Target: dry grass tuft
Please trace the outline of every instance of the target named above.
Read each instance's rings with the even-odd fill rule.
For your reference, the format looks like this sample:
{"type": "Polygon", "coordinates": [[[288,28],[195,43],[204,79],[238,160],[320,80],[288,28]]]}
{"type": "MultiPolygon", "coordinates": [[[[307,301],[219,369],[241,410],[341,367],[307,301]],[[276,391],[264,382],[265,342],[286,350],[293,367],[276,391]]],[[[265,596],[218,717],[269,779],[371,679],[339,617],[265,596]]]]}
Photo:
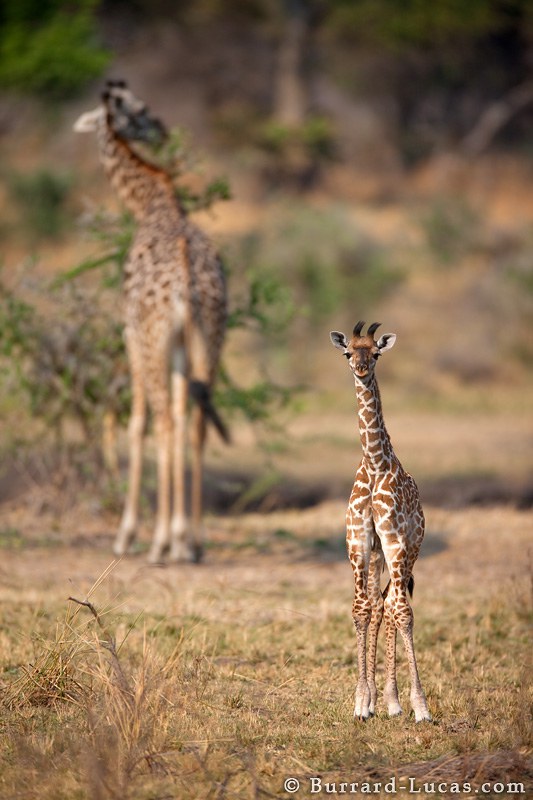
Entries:
{"type": "MultiPolygon", "coordinates": [[[[132,781],[136,772],[143,771],[155,775],[167,775],[168,742],[165,737],[168,716],[175,712],[174,704],[164,693],[177,671],[180,653],[179,640],[170,656],[163,659],[156,654],[144,635],[141,662],[132,670],[125,665],[121,653],[125,640],[118,646],[112,627],[115,621],[107,610],[103,615],[89,599],[108,577],[115,566],[116,561],[97,579],[84,601],[69,596],[65,617],[56,623],[55,635],[51,641],[39,639],[40,650],[33,663],[21,667],[21,675],[7,688],[3,700],[5,707],[18,715],[19,719],[28,718],[27,708],[55,709],[59,718],[65,719],[64,704],[74,706],[78,739],[69,742],[52,735],[44,746],[45,752],[53,741],[76,758],[91,800],[126,800],[133,795],[132,781]],[[85,608],[91,613],[82,614],[85,608]]],[[[22,762],[45,771],[44,751],[15,734],[16,750],[22,762]]]]}
{"type": "MultiPolygon", "coordinates": [[[[80,665],[95,648],[90,631],[91,623],[80,616],[80,603],[70,598],[64,617],[57,621],[53,638],[48,641],[42,637],[38,637],[35,643],[36,655],[32,663],[21,667],[21,675],[7,688],[4,698],[5,705],[11,709],[21,708],[26,705],[35,706],[51,706],[58,702],[67,701],[80,705],[90,691],[90,685],[85,679],[80,665]]],[[[86,604],[90,605],[88,599],[106,579],[117,563],[113,562],[100,576],[88,593],[86,604]]]]}
{"type": "Polygon", "coordinates": [[[86,706],[87,722],[87,736],[84,748],[85,771],[91,798],[119,798],[123,800],[131,796],[134,790],[133,783],[138,772],[145,772],[151,775],[164,776],[169,773],[166,733],[169,715],[173,712],[173,703],[165,698],[165,687],[169,673],[174,670],[178,651],[164,663],[152,651],[145,639],[141,662],[135,671],[126,674],[115,648],[109,647],[107,642],[103,645],[110,655],[106,658],[104,653],[100,650],[98,662],[92,669],[93,685],[94,689],[90,704],[86,706]]]}

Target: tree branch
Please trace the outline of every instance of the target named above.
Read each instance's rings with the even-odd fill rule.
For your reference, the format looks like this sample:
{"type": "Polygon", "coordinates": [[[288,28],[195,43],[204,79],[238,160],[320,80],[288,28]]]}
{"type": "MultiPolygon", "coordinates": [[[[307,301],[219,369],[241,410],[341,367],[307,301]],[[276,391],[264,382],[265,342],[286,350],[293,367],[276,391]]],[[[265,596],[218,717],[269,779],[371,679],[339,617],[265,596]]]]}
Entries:
{"type": "Polygon", "coordinates": [[[478,155],[486,149],[497,134],[514,116],[533,101],[533,80],[529,80],[520,84],[497,101],[491,104],[483,113],[473,128],[462,141],[460,149],[468,155],[474,156],[478,155]]]}

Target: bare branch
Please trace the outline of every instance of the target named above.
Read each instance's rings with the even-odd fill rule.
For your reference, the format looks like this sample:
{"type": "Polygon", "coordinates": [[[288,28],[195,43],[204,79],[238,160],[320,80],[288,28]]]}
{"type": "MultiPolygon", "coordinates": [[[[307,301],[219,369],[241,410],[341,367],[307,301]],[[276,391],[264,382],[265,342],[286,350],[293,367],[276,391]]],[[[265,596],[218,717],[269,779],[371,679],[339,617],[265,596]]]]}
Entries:
{"type": "Polygon", "coordinates": [[[89,601],[82,601],[75,598],[70,595],[67,599],[78,604],[81,606],[87,607],[91,612],[96,620],[99,626],[104,630],[104,627],[96,610],[93,604],[89,601]]]}
{"type": "Polygon", "coordinates": [[[111,663],[115,677],[115,683],[122,693],[130,706],[133,704],[134,692],[127,679],[119,659],[117,651],[115,638],[103,624],[97,611],[93,604],[88,600],[82,601],[70,596],[69,600],[87,608],[91,611],[99,626],[105,634],[105,638],[99,640],[99,645],[109,652],[111,659],[111,663]]]}

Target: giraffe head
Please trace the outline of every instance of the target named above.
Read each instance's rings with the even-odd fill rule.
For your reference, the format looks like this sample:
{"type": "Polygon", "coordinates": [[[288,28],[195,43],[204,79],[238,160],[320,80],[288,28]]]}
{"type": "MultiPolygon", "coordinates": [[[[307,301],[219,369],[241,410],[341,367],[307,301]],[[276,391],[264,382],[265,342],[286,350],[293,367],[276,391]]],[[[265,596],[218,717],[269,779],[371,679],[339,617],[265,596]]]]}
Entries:
{"type": "Polygon", "coordinates": [[[96,131],[101,124],[106,123],[120,139],[142,141],[154,144],[159,144],[167,137],[167,132],[160,120],[149,114],[146,104],[137,98],[128,88],[125,81],[117,80],[108,80],[104,91],[101,96],[102,102],[96,109],[82,114],[74,124],[74,130],[81,133],[96,131]]]}
{"type": "Polygon", "coordinates": [[[372,375],[377,360],[382,353],[392,348],[396,340],[396,334],[392,333],[383,334],[376,342],[374,335],[381,323],[374,323],[369,326],[366,335],[361,334],[365,323],[360,321],[354,326],[352,337],[349,341],[343,332],[331,331],[330,337],[333,344],[336,348],[340,349],[348,360],[351,371],[357,379],[364,380],[372,375]]]}

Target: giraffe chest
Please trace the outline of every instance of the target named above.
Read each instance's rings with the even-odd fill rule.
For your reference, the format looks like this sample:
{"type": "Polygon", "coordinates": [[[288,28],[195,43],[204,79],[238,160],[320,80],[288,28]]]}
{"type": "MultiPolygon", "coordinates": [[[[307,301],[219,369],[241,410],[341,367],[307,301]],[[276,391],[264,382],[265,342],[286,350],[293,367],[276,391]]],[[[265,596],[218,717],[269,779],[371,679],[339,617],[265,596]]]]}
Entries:
{"type": "Polygon", "coordinates": [[[400,513],[409,517],[413,515],[419,506],[418,491],[412,476],[405,471],[399,462],[395,459],[389,466],[386,471],[378,472],[368,469],[363,460],[357,472],[350,497],[348,509],[349,513],[359,517],[367,517],[394,520],[400,513]]]}

